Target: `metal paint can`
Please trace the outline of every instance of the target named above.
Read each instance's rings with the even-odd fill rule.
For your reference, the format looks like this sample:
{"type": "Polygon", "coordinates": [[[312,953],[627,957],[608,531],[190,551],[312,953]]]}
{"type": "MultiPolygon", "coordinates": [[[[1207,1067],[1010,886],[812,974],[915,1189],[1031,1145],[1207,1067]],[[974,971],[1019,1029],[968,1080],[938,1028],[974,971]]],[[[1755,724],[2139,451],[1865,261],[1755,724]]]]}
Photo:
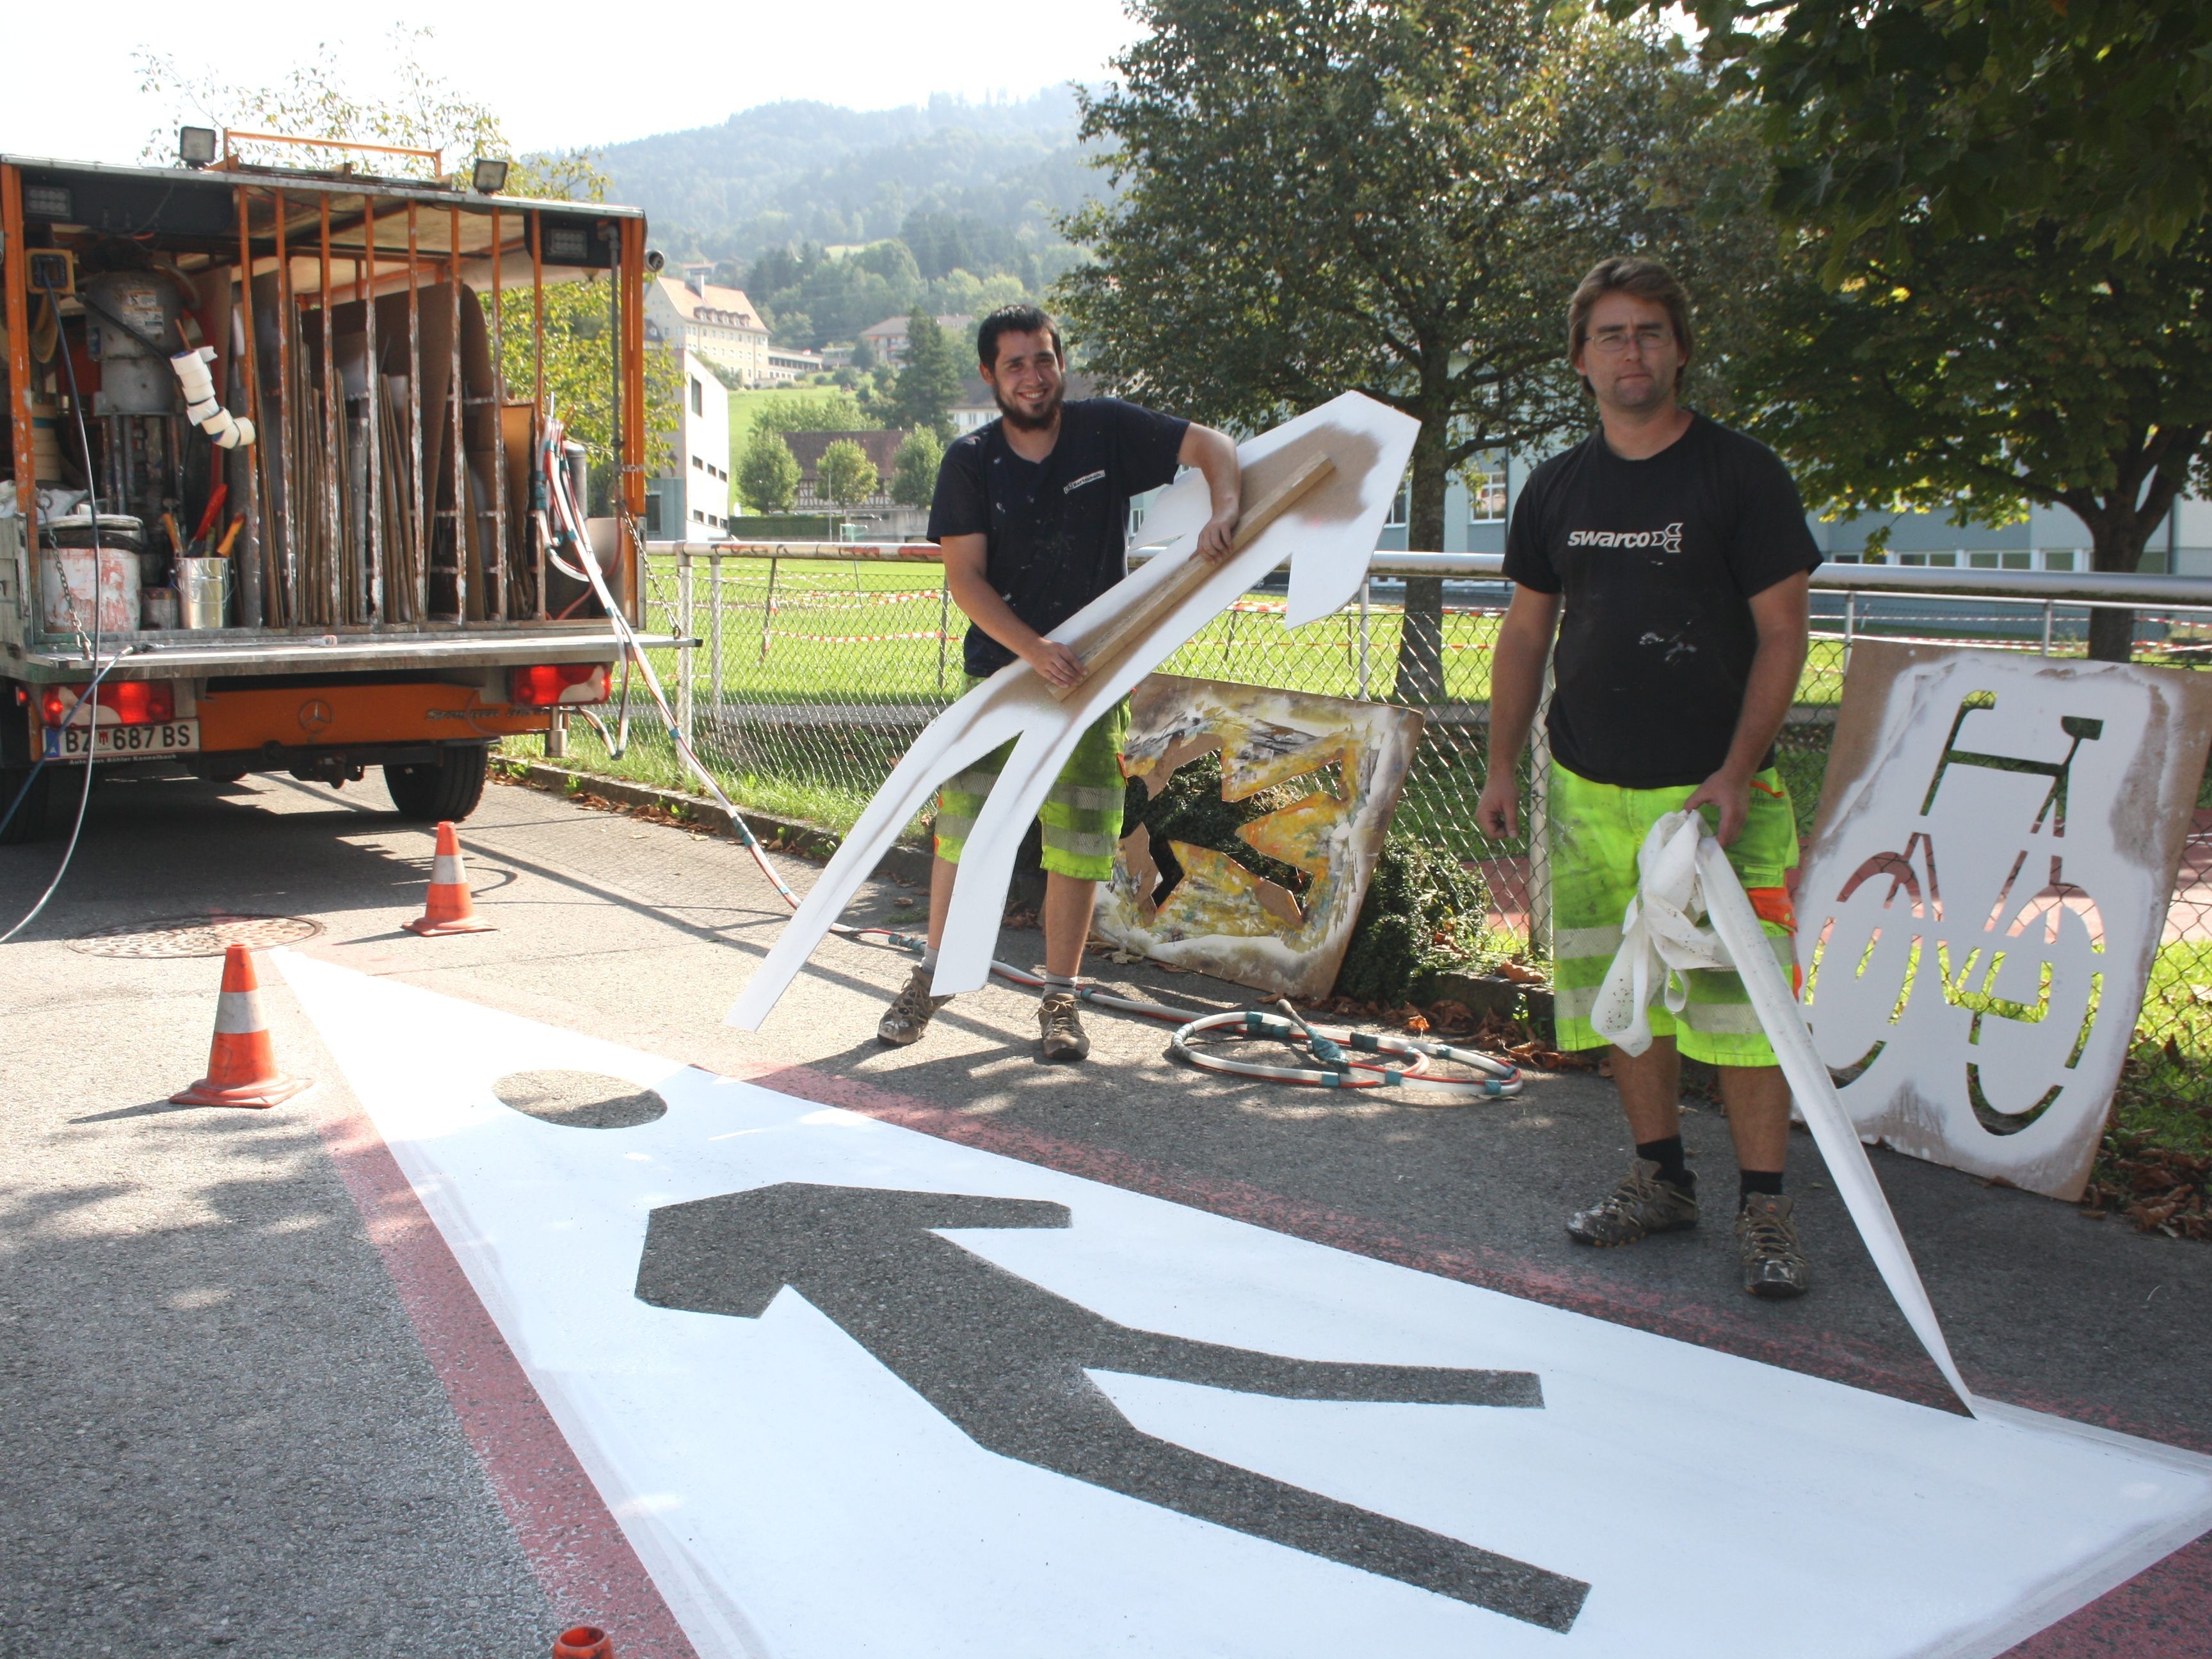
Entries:
{"type": "Polygon", "coordinates": [[[185,629],[213,629],[223,627],[229,592],[229,560],[220,557],[187,557],[176,559],[176,585],[179,598],[181,626],[185,629]]]}
{"type": "Polygon", "coordinates": [[[179,594],[173,587],[155,586],[142,589],[141,599],[143,625],[151,629],[173,629],[179,627],[181,612],[179,594]]]}

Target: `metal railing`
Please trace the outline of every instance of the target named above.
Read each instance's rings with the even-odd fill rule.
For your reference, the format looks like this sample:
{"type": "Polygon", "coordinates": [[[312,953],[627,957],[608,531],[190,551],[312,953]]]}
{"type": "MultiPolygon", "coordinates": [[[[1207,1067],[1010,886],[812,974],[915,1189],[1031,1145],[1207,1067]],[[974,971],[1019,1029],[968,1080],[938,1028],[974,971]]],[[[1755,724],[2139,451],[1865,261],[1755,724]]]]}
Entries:
{"type": "MultiPolygon", "coordinates": [[[[917,732],[965,690],[959,647],[966,625],[948,595],[933,544],[755,543],[650,544],[647,559],[647,623],[687,641],[663,653],[687,736],[736,800],[842,829],[852,822],[917,732]]],[[[1392,695],[1409,577],[1444,579],[1443,696],[1424,708],[1429,721],[1394,827],[1444,848],[1490,885],[1492,933],[1501,951],[1544,957],[1549,897],[1541,831],[1547,763],[1540,729],[1522,768],[1526,835],[1500,842],[1477,829],[1473,810],[1486,775],[1491,645],[1509,592],[1498,555],[1377,552],[1358,598],[1337,615],[1292,632],[1281,627],[1282,589],[1263,582],[1173,655],[1164,672],[1358,698],[1392,695]]],[[[1855,640],[1875,635],[2081,655],[2088,611],[2115,606],[2136,611],[2137,659],[2212,667],[2212,583],[2169,576],[2118,577],[1830,563],[1816,573],[1812,650],[1777,757],[1806,834],[1817,805],[1846,662],[1855,640]]],[[[2212,1062],[2212,802],[2203,799],[2143,1016],[2143,1039],[2212,1062]]],[[[619,759],[592,732],[572,726],[570,740],[583,762],[681,786],[672,744],[639,728],[619,759]]]]}

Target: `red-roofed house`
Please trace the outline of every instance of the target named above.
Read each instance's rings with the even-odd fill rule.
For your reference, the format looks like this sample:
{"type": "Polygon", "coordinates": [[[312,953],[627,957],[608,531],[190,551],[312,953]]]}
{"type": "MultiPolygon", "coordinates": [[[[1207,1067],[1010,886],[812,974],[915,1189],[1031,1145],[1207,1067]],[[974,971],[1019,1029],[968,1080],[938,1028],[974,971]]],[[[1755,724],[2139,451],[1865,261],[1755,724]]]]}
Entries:
{"type": "Polygon", "coordinates": [[[658,276],[647,288],[645,326],[647,343],[688,350],[736,374],[746,386],[768,383],[773,378],[769,360],[769,332],[744,291],[716,286],[706,281],[712,265],[687,265],[683,280],[658,276]]]}

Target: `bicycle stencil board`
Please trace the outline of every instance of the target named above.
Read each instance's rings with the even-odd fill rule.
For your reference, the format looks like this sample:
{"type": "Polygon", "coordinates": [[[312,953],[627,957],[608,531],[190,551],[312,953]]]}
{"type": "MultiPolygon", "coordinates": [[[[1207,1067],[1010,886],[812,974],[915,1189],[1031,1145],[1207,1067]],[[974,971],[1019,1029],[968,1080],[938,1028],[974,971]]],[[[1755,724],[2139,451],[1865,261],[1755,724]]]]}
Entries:
{"type": "Polygon", "coordinates": [[[1850,661],[1820,815],[1797,891],[1805,1009],[1818,1048],[1861,1134],[1904,1152],[2070,1200],[2081,1193],[2135,1027],[2212,738],[2212,678],[2180,671],[1862,640],[1850,661]]]}

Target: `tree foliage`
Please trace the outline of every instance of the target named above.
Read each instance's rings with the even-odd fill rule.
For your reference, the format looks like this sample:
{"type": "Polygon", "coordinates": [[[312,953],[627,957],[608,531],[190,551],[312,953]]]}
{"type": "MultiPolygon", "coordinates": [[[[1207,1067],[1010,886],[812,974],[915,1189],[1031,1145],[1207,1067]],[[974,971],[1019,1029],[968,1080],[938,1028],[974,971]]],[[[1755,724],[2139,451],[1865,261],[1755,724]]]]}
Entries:
{"type": "Polygon", "coordinates": [[[916,508],[928,507],[933,500],[945,448],[933,432],[925,428],[909,433],[895,454],[890,497],[898,505],[916,508]]]}
{"type": "MultiPolygon", "coordinates": [[[[1445,492],[1452,471],[1489,449],[1525,453],[1584,427],[1589,405],[1564,362],[1565,305],[1578,276],[1601,256],[1638,249],[1668,257],[1715,313],[1767,246],[1759,222],[1700,229],[1693,210],[1705,192],[1757,163],[1742,123],[1721,122],[1707,84],[1676,46],[1655,33],[1498,0],[1285,0],[1261,9],[1229,0],[1139,0],[1133,10],[1151,33],[1116,58],[1121,84],[1085,96],[1085,135],[1108,142],[1104,161],[1123,190],[1071,227],[1097,258],[1066,280],[1059,295],[1090,368],[1118,391],[1213,422],[1256,427],[1354,387],[1422,421],[1411,477],[1411,545],[1442,547],[1445,492]]],[[[1427,703],[1442,692],[1440,582],[1412,584],[1397,684],[1401,698],[1427,703]]]]}
{"type": "Polygon", "coordinates": [[[774,429],[756,426],[746,445],[738,465],[737,482],[741,500],[757,514],[769,514],[787,512],[795,498],[801,478],[800,465],[782,436],[774,429]]]}
{"type": "Polygon", "coordinates": [[[817,493],[842,508],[851,509],[877,495],[880,482],[878,472],[860,445],[851,440],[841,440],[827,446],[817,466],[817,493]]]}
{"type": "MultiPolygon", "coordinates": [[[[1844,279],[1832,289],[1816,278],[1820,242],[1808,245],[1805,264],[1780,289],[1771,335],[1742,368],[1746,422],[1792,460],[1808,497],[1853,514],[1908,507],[1950,512],[1956,521],[2001,525],[2024,518],[2032,502],[2069,507],[2090,530],[2094,568],[2118,574],[2137,569],[2148,538],[2184,489],[2208,486],[2208,435],[2212,434],[2212,229],[2198,229],[2172,251],[2118,260],[2082,237],[2046,228],[1990,236],[1952,236],[1915,227],[1894,264],[1877,252],[1847,256],[1844,279]]],[[[2132,629],[2130,613],[2097,611],[2092,617],[2092,654],[2124,661],[2132,629]]]]}
{"type": "MultiPolygon", "coordinates": [[[[1706,58],[1756,99],[1773,173],[1765,202],[1790,232],[1771,329],[1742,365],[1745,419],[1795,464],[1809,495],[1854,514],[1919,507],[1991,526],[2020,520],[2033,503],[2068,507],[2088,526],[2097,571],[2130,573],[2180,490],[2205,485],[2212,424],[2212,11],[2145,0],[2004,0],[1966,8],[1905,0],[1800,0],[1785,9],[1699,0],[1706,58]]],[[[2131,614],[2100,609],[2091,618],[2092,655],[2124,660],[2132,642],[2131,614]]]]}
{"type": "Polygon", "coordinates": [[[751,410],[752,430],[781,434],[796,432],[848,431],[864,428],[866,423],[859,400],[850,392],[836,388],[807,392],[786,392],[758,399],[751,410]]]}
{"type": "MultiPolygon", "coordinates": [[[[447,165],[440,173],[427,158],[376,155],[373,171],[388,176],[461,181],[478,156],[513,157],[497,112],[426,67],[419,56],[434,33],[428,27],[395,26],[389,33],[385,63],[389,86],[380,94],[362,94],[349,86],[342,70],[349,55],[326,43],[273,83],[261,87],[239,86],[219,72],[189,73],[173,56],[140,47],[132,53],[143,93],[168,99],[174,119],[149,134],[141,160],[159,164],[174,157],[175,128],[187,117],[222,128],[269,131],[295,137],[440,150],[447,165]]],[[[508,194],[603,201],[608,180],[592,150],[570,149],[513,161],[508,194]]],[[[325,165],[343,153],[248,142],[239,148],[243,159],[263,165],[298,166],[305,155],[325,165]]]]}
{"type": "Polygon", "coordinates": [[[1705,58],[1762,102],[1777,161],[1773,205],[1791,221],[1820,224],[1843,249],[1873,235],[1892,264],[1905,252],[1900,233],[1923,224],[1938,235],[1992,235],[2025,222],[2063,223],[2092,248],[2140,254],[2173,251],[2212,207],[2212,8],[2174,0],[1983,0],[1971,5],[1910,0],[1692,0],[1705,58]]]}
{"type": "Polygon", "coordinates": [[[899,369],[890,406],[894,425],[902,428],[932,430],[945,437],[951,430],[950,410],[961,389],[963,375],[952,343],[933,317],[918,311],[910,315],[904,361],[899,369]]]}

